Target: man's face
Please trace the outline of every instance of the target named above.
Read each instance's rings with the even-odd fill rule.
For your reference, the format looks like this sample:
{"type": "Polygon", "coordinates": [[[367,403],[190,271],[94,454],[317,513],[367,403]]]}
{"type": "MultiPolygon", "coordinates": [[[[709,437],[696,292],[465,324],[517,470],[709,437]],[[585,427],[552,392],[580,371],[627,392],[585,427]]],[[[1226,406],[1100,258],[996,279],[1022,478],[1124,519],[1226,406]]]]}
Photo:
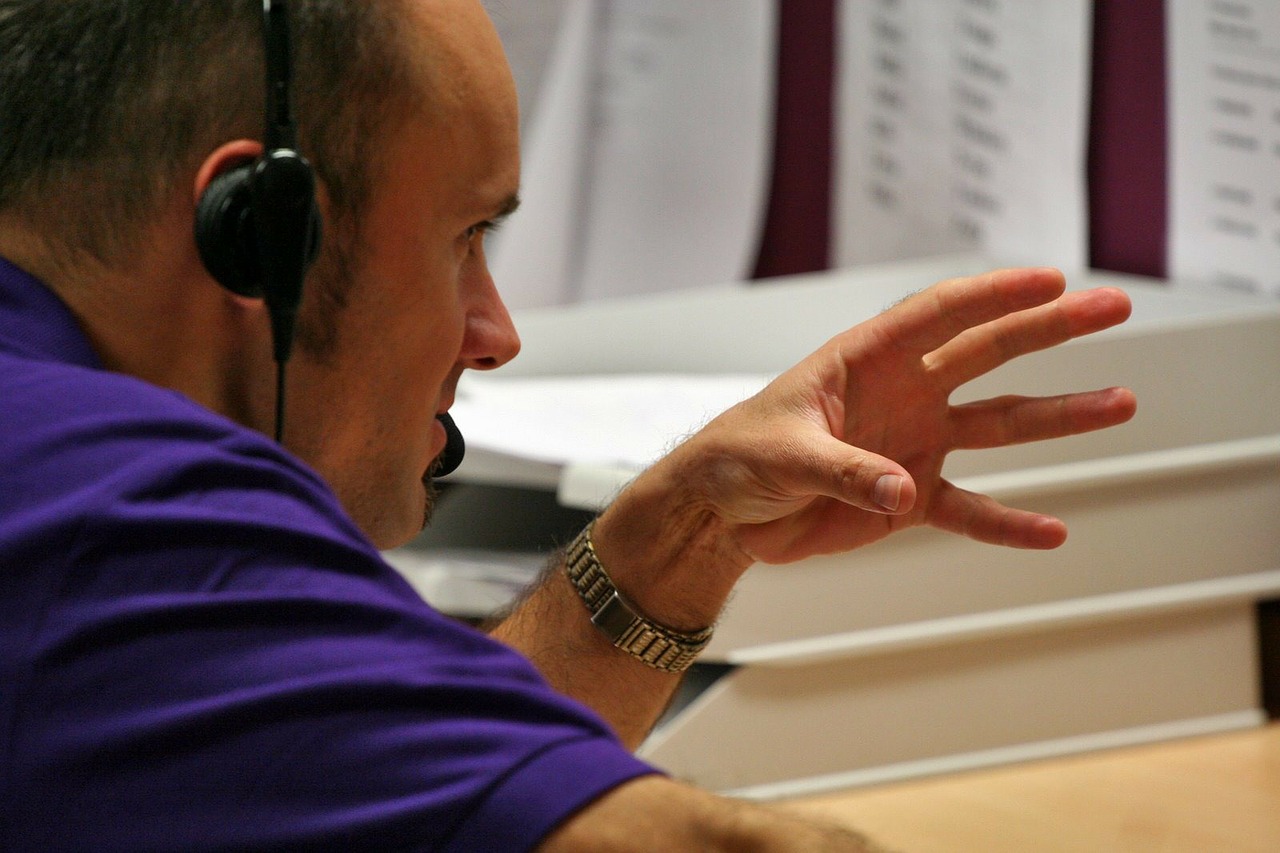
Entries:
{"type": "MultiPolygon", "coordinates": [[[[468,0],[409,2],[406,25],[434,46],[428,55],[436,93],[427,114],[414,114],[388,132],[379,145],[382,163],[352,252],[348,304],[336,313],[336,349],[319,360],[301,351],[291,363],[286,444],[325,476],[356,521],[380,548],[401,544],[420,530],[431,507],[426,475],[445,445],[445,435],[435,416],[449,407],[463,369],[492,369],[515,357],[520,343],[488,271],[483,249],[485,227],[514,208],[519,179],[518,120],[514,86],[495,33],[479,4],[468,0]]],[[[322,257],[316,275],[339,274],[323,266],[334,259],[322,257]]]]}

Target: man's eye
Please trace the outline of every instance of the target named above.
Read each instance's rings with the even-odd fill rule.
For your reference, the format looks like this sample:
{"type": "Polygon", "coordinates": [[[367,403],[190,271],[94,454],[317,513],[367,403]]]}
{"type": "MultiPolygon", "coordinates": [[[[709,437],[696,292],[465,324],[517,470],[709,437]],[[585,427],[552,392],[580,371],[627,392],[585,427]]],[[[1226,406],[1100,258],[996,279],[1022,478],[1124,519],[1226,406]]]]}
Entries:
{"type": "Polygon", "coordinates": [[[469,227],[465,233],[468,240],[473,239],[478,236],[482,236],[488,232],[496,229],[497,223],[491,220],[485,220],[469,227]]]}

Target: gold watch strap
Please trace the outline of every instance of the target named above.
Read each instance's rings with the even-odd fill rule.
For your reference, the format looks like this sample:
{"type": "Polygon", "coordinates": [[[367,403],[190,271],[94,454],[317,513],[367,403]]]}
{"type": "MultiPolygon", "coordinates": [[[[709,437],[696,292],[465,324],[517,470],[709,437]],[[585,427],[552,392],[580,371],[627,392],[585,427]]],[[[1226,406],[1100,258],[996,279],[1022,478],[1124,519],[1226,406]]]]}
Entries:
{"type": "Polygon", "coordinates": [[[592,622],[615,646],[653,668],[667,672],[678,673],[686,669],[710,641],[715,626],[692,633],[680,632],[653,622],[643,616],[619,592],[597,557],[591,537],[594,521],[573,539],[566,555],[566,574],[586,606],[592,622]]]}

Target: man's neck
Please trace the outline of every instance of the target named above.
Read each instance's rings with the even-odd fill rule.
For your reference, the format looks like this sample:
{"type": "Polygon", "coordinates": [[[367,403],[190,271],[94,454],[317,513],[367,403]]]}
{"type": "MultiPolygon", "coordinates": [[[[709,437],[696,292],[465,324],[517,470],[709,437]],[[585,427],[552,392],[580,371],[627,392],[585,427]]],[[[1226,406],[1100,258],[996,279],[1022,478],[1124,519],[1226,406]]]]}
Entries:
{"type": "Polygon", "coordinates": [[[257,330],[267,328],[264,320],[248,316],[255,310],[252,304],[241,304],[208,278],[182,228],[187,227],[181,216],[157,225],[140,244],[147,246],[126,264],[107,265],[81,251],[55,246],[39,232],[0,215],[0,255],[42,281],[71,311],[105,368],[181,392],[210,409],[252,427],[265,415],[258,401],[271,399],[270,371],[256,368],[257,361],[269,364],[269,339],[257,330]],[[244,377],[263,377],[249,388],[244,377]]]}

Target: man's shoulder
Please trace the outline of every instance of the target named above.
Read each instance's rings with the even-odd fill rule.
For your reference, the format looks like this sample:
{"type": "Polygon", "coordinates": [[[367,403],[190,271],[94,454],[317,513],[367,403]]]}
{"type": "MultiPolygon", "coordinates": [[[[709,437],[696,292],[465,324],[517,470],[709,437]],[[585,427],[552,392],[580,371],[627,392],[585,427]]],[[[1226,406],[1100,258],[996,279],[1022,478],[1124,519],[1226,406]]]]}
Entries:
{"type": "Polygon", "coordinates": [[[141,426],[163,422],[182,422],[223,431],[236,428],[233,423],[179,393],[132,376],[104,369],[57,361],[31,359],[0,352],[0,409],[8,419],[10,433],[22,434],[58,431],[91,430],[103,422],[129,421],[141,426]]]}
{"type": "Polygon", "coordinates": [[[98,514],[108,523],[121,512],[146,509],[157,522],[166,518],[165,507],[196,506],[211,520],[249,520],[285,510],[294,515],[310,516],[320,526],[340,528],[344,537],[360,539],[321,477],[265,436],[245,428],[178,393],[126,375],[68,364],[0,358],[0,423],[4,423],[5,439],[0,449],[0,515],[51,509],[77,525],[98,514]]]}

